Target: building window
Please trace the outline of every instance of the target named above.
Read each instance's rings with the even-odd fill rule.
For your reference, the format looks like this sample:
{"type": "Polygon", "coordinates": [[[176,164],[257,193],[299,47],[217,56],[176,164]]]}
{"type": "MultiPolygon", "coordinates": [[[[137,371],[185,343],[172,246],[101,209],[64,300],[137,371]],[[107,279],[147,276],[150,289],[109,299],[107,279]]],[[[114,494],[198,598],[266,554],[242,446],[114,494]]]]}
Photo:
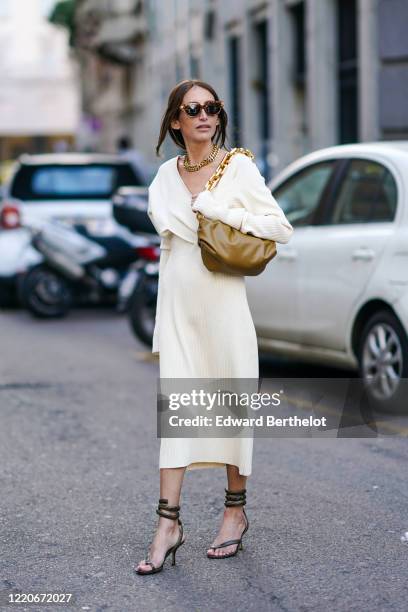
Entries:
{"type": "Polygon", "coordinates": [[[190,59],[190,70],[191,78],[195,79],[199,79],[200,77],[200,70],[199,61],[197,57],[191,54],[190,59]]]}
{"type": "Polygon", "coordinates": [[[289,8],[292,16],[293,24],[293,41],[294,47],[293,51],[294,57],[294,76],[295,84],[303,88],[305,83],[305,70],[306,56],[305,33],[305,13],[304,2],[302,1],[289,8]]]}
{"type": "Polygon", "coordinates": [[[357,32],[357,19],[356,0],[338,0],[337,5],[338,33],[338,88],[339,110],[339,140],[340,144],[355,142],[358,140],[358,58],[357,51],[358,47],[357,32]]]}
{"type": "Polygon", "coordinates": [[[231,130],[231,139],[234,146],[241,146],[241,136],[240,132],[241,128],[241,107],[240,90],[241,92],[240,67],[241,41],[240,37],[233,36],[228,39],[229,69],[229,78],[230,98],[231,102],[230,107],[230,111],[232,123],[231,130]]]}
{"type": "Polygon", "coordinates": [[[215,39],[216,14],[214,10],[210,10],[205,14],[204,21],[204,36],[206,40],[211,41],[215,39]]]}
{"type": "Polygon", "coordinates": [[[269,87],[268,39],[268,22],[265,20],[255,24],[253,28],[256,59],[256,75],[253,84],[257,97],[257,105],[256,109],[258,120],[258,127],[261,146],[259,161],[264,175],[268,180],[270,171],[267,161],[270,133],[270,115],[269,100],[270,96],[269,87]]]}
{"type": "Polygon", "coordinates": [[[179,56],[177,56],[176,59],[175,67],[176,71],[176,82],[180,82],[184,77],[183,76],[183,71],[182,62],[179,56]]]}

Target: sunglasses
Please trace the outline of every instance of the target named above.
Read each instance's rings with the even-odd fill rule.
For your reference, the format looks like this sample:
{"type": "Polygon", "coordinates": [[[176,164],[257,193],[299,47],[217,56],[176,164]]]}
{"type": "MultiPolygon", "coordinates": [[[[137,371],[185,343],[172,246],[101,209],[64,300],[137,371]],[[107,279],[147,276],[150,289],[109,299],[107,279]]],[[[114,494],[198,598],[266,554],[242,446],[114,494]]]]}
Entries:
{"type": "Polygon", "coordinates": [[[197,117],[200,113],[203,108],[208,116],[215,116],[220,112],[224,105],[223,100],[217,100],[215,101],[208,101],[203,104],[196,102],[192,102],[184,104],[179,107],[180,110],[184,110],[189,117],[197,117]]]}

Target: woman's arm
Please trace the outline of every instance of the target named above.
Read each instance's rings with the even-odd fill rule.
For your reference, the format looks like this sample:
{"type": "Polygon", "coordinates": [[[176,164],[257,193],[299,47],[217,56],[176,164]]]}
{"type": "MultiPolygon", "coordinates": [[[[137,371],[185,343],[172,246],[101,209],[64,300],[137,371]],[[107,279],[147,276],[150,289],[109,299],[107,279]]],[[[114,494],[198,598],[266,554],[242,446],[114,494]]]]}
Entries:
{"type": "Polygon", "coordinates": [[[239,207],[226,208],[221,206],[208,190],[203,192],[197,197],[192,210],[199,210],[205,216],[211,219],[218,219],[245,233],[283,243],[288,242],[294,230],[290,223],[266,184],[255,163],[245,156],[238,156],[236,167],[236,173],[233,183],[234,195],[233,204],[238,203],[239,207]]]}
{"type": "Polygon", "coordinates": [[[159,169],[149,188],[148,206],[147,213],[157,233],[161,237],[160,248],[159,273],[157,300],[156,304],[155,323],[152,342],[152,353],[159,353],[160,318],[161,302],[161,282],[167,262],[170,246],[170,235],[169,231],[162,232],[156,213],[155,215],[152,208],[156,208],[159,201],[160,194],[156,193],[159,187],[160,181],[159,177],[160,169],[159,169]],[[153,205],[154,201],[156,203],[155,207],[153,205]]]}
{"type": "Polygon", "coordinates": [[[160,245],[160,253],[159,272],[158,289],[156,311],[154,332],[153,334],[152,353],[159,353],[160,320],[162,293],[161,286],[161,282],[170,253],[171,234],[169,231],[162,237],[160,245]]]}

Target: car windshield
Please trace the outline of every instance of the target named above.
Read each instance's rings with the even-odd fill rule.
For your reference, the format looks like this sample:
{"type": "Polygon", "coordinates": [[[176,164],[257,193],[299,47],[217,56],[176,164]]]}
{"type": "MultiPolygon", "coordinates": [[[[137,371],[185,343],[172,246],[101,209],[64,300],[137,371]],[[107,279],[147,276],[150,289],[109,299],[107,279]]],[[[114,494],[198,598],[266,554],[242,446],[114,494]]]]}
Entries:
{"type": "Polygon", "coordinates": [[[143,183],[129,164],[121,164],[55,165],[34,166],[22,165],[17,172],[12,183],[11,196],[19,199],[33,201],[37,200],[80,199],[90,200],[95,199],[109,199],[117,188],[123,186],[139,186],[143,183]]]}

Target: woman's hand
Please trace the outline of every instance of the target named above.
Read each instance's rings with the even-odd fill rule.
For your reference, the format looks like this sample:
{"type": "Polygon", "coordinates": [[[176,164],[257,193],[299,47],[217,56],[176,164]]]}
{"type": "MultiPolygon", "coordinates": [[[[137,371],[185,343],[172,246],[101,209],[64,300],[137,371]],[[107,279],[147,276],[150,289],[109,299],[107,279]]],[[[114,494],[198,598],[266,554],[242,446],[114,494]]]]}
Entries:
{"type": "Polygon", "coordinates": [[[222,206],[217,202],[210,192],[205,190],[199,194],[196,198],[192,208],[193,212],[200,212],[207,218],[211,220],[219,220],[239,230],[241,226],[243,218],[245,214],[245,210],[242,208],[229,209],[228,207],[222,206]]]}
{"type": "Polygon", "coordinates": [[[200,212],[206,217],[212,220],[220,219],[220,214],[221,208],[212,195],[209,191],[205,190],[203,192],[199,193],[194,202],[191,209],[195,212],[200,212]]]}

